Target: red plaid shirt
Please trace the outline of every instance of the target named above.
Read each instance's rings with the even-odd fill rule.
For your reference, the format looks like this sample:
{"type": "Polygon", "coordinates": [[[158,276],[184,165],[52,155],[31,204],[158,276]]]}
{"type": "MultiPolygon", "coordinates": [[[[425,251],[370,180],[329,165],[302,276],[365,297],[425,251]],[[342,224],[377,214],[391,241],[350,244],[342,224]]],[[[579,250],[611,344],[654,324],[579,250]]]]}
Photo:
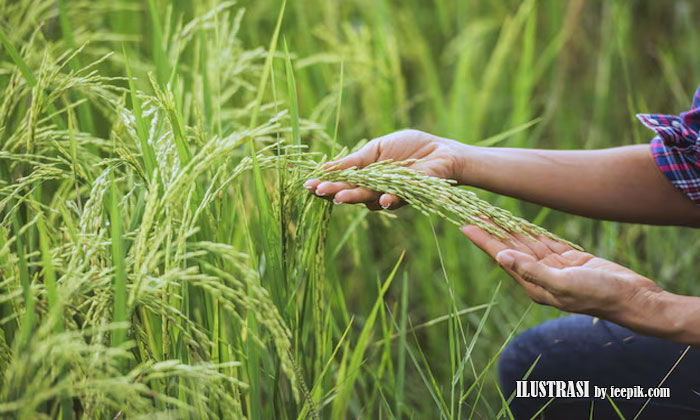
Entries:
{"type": "Polygon", "coordinates": [[[674,186],[683,192],[698,205],[700,205],[700,85],[693,96],[692,109],[682,113],[678,116],[674,115],[654,114],[638,114],[637,116],[645,126],[654,131],[657,135],[651,142],[651,150],[657,165],[674,186]]]}

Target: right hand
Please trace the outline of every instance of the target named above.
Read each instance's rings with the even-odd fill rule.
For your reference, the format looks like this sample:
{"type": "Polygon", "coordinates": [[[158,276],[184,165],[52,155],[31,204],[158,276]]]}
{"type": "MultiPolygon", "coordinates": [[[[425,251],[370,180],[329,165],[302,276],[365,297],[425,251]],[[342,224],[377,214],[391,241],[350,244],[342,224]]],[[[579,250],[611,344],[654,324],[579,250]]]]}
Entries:
{"type": "MultiPolygon", "coordinates": [[[[361,168],[375,162],[391,159],[395,161],[401,161],[409,159],[418,159],[422,160],[406,167],[422,172],[426,175],[449,179],[457,179],[461,169],[460,157],[462,148],[466,146],[456,141],[442,138],[416,130],[403,130],[372,140],[359,150],[338,161],[329,162],[326,167],[338,166],[337,170],[355,166],[361,168]]],[[[404,204],[396,195],[374,191],[342,182],[334,182],[311,179],[303,185],[311,192],[322,198],[330,200],[337,204],[346,203],[364,203],[370,210],[389,209],[395,209],[404,204]]]]}

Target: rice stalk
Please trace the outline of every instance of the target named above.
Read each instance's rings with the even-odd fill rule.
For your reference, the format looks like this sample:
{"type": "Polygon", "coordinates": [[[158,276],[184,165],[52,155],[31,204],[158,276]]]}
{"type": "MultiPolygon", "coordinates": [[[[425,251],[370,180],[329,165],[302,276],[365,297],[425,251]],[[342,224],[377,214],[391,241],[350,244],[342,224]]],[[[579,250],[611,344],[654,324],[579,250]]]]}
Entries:
{"type": "Polygon", "coordinates": [[[459,226],[475,225],[500,238],[507,239],[509,232],[522,234],[534,240],[540,235],[565,243],[577,249],[581,249],[579,246],[552,233],[522,218],[515,216],[510,212],[492,205],[486,201],[481,199],[472,191],[455,187],[456,181],[426,175],[406,167],[418,161],[413,159],[402,161],[385,160],[373,163],[363,168],[352,167],[341,170],[332,167],[325,170],[319,170],[310,175],[325,181],[341,181],[363,187],[396,195],[427,216],[433,214],[443,218],[459,226]]]}

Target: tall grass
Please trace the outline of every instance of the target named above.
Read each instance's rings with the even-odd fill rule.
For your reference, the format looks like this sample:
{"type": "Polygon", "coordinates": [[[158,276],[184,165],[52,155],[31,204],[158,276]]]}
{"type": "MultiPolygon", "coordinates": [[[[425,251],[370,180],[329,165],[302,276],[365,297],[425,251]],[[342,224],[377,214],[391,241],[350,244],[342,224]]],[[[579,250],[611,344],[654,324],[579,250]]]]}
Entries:
{"type": "MultiPolygon", "coordinates": [[[[494,366],[505,344],[520,329],[560,314],[552,309],[530,305],[497,268],[446,221],[407,208],[392,214],[329,204],[308,195],[301,185],[322,159],[365,139],[410,125],[475,144],[565,148],[598,147],[645,141],[648,135],[632,125],[632,113],[646,110],[681,111],[694,85],[696,31],[682,8],[692,9],[689,1],[669,7],[654,3],[529,1],[480,2],[257,1],[225,2],[20,0],[0,5],[0,418],[219,418],[508,418],[507,399],[495,385],[494,366]],[[659,89],[659,74],[671,88],[659,89]]],[[[526,218],[601,255],[617,260],[681,293],[697,293],[693,269],[700,242],[684,230],[588,221],[480,192],[488,202],[526,218]]]]}

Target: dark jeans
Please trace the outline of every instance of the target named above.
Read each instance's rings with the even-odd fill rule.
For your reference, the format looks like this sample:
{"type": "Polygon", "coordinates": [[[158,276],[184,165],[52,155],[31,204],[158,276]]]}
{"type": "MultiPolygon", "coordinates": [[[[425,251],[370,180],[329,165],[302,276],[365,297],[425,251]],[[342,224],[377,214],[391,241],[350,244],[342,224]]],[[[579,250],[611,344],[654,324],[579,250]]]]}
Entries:
{"type": "MultiPolygon", "coordinates": [[[[542,415],[546,420],[559,419],[572,420],[589,419],[591,401],[594,401],[594,420],[619,419],[608,399],[594,399],[592,387],[632,387],[639,385],[645,389],[657,386],[688,346],[661,339],[640,335],[613,323],[582,315],[574,315],[546,322],[517,335],[508,345],[500,357],[498,373],[501,386],[506,399],[516,390],[516,381],[522,379],[537,357],[541,356],[527,380],[557,380],[590,381],[590,398],[558,398],[548,405],[542,415]]],[[[670,387],[670,398],[653,398],[637,419],[658,419],[663,420],[700,419],[700,350],[691,347],[661,387],[670,387]]],[[[551,398],[513,398],[509,406],[516,420],[529,419],[551,398]]],[[[633,419],[647,398],[612,398],[626,419],[633,419]]]]}

